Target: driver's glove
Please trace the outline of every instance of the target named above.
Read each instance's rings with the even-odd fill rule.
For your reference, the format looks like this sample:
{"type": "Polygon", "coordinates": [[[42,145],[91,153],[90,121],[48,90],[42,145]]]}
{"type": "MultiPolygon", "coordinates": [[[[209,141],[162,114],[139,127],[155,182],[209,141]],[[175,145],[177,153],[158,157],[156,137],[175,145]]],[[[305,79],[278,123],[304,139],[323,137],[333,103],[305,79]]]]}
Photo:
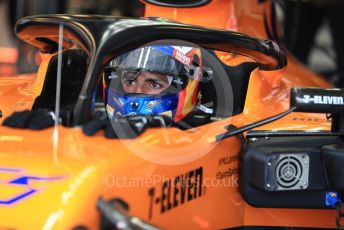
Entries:
{"type": "Polygon", "coordinates": [[[130,122],[127,117],[114,115],[110,121],[106,113],[107,112],[99,111],[94,114],[94,116],[89,121],[85,123],[82,127],[83,132],[88,136],[93,136],[98,130],[104,130],[105,137],[110,138],[134,138],[141,134],[145,130],[145,126],[140,125],[136,126],[134,122],[130,122]]]}
{"type": "Polygon", "coordinates": [[[54,113],[49,111],[50,110],[42,109],[32,110],[34,111],[26,110],[18,112],[15,112],[4,120],[2,124],[3,126],[7,126],[15,128],[28,128],[34,130],[41,130],[50,127],[54,125],[55,117],[54,113]]]}
{"type": "MultiPolygon", "coordinates": [[[[110,138],[134,138],[144,132],[147,127],[165,127],[169,126],[173,123],[171,119],[165,116],[158,115],[134,116],[130,116],[114,115],[110,120],[108,117],[106,112],[98,111],[94,115],[89,121],[82,125],[82,130],[86,135],[91,136],[100,130],[104,130],[105,137],[110,138]]],[[[4,126],[8,126],[14,128],[28,128],[34,130],[40,130],[51,127],[54,125],[56,117],[53,112],[46,109],[38,109],[36,110],[26,110],[18,112],[15,112],[4,120],[2,124],[4,126]]],[[[60,112],[61,117],[65,117],[69,110],[60,112]]]]}

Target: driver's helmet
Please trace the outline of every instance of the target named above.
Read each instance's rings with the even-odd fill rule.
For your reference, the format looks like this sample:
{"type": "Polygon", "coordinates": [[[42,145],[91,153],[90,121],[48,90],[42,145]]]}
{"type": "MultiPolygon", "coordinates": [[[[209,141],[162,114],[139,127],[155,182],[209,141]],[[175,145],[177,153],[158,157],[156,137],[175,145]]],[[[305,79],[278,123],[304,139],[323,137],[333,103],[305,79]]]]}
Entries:
{"type": "Polygon", "coordinates": [[[169,116],[175,122],[185,118],[197,105],[200,96],[199,89],[199,85],[202,69],[202,61],[200,48],[181,46],[159,45],[151,45],[136,49],[119,56],[111,61],[105,69],[104,73],[106,109],[110,117],[115,114],[124,115],[140,115],[157,114],[169,116]]]}

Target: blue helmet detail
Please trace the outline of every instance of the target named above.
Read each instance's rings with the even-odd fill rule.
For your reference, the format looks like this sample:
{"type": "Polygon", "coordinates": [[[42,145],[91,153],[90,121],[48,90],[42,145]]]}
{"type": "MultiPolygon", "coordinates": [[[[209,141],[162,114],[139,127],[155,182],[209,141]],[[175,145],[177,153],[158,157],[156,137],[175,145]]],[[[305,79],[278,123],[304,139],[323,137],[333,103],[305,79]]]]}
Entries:
{"type": "Polygon", "coordinates": [[[107,101],[107,105],[114,109],[113,114],[108,114],[111,116],[114,114],[127,115],[139,115],[160,114],[171,111],[171,115],[173,116],[178,105],[178,94],[158,95],[142,95],[138,96],[137,94],[125,94],[112,91],[114,90],[109,89],[108,94],[107,101]]]}
{"type": "Polygon", "coordinates": [[[155,50],[161,51],[160,52],[170,56],[171,57],[173,56],[174,48],[171,46],[166,46],[168,45],[163,46],[159,46],[155,45],[157,46],[153,46],[151,47],[155,50]]]}

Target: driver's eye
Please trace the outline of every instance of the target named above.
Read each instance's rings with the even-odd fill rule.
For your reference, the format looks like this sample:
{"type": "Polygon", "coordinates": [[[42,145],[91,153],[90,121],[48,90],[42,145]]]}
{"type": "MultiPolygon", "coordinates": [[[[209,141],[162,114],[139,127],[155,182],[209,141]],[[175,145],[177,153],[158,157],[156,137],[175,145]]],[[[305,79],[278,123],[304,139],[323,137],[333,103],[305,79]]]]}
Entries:
{"type": "Polygon", "coordinates": [[[136,83],[136,79],[124,79],[123,81],[125,85],[130,86],[134,86],[136,83]]]}
{"type": "Polygon", "coordinates": [[[150,80],[149,84],[151,88],[156,89],[161,89],[163,86],[156,81],[154,80],[150,80]]]}

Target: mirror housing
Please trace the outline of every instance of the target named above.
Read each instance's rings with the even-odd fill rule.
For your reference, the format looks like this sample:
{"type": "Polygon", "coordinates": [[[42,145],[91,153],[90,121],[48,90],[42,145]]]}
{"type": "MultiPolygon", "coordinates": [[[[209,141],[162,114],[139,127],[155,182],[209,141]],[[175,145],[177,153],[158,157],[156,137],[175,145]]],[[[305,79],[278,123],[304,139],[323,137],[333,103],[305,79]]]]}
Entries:
{"type": "Polygon", "coordinates": [[[302,112],[323,113],[339,113],[344,111],[344,89],[333,89],[311,88],[292,88],[290,95],[290,107],[295,107],[295,112],[302,112]]]}

